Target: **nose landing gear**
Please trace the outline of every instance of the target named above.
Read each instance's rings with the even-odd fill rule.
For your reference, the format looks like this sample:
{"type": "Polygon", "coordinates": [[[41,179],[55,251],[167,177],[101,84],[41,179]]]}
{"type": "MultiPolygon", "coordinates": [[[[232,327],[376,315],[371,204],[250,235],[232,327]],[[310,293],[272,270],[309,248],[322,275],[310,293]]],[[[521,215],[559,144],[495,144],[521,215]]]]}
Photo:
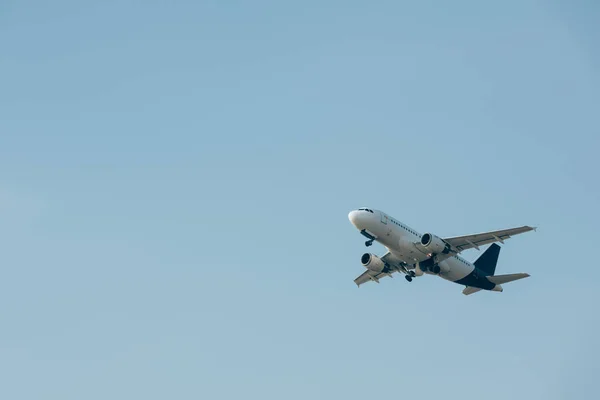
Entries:
{"type": "Polygon", "coordinates": [[[370,239],[365,242],[365,246],[369,247],[370,246],[371,246],[376,238],[375,236],[369,233],[364,229],[359,232],[368,239],[370,239]]]}

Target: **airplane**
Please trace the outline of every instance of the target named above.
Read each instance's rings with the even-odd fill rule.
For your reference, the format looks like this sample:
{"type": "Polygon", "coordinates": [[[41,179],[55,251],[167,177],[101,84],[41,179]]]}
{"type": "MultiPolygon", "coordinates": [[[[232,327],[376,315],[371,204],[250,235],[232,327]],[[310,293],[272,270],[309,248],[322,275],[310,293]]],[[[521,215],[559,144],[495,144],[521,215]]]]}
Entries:
{"type": "Polygon", "coordinates": [[[391,217],[382,211],[369,208],[360,208],[347,214],[351,223],[368,239],[365,244],[368,248],[375,240],[384,246],[387,251],[382,257],[369,253],[364,253],[361,258],[361,263],[368,270],[353,280],[359,288],[364,283],[372,281],[378,283],[382,277],[391,277],[394,272],[405,273],[405,278],[409,283],[415,278],[426,274],[435,275],[452,282],[465,286],[462,294],[469,295],[483,290],[497,292],[503,292],[502,284],[529,277],[528,273],[518,273],[503,275],[495,275],[496,266],[501,247],[495,242],[501,242],[513,236],[533,230],[538,228],[527,226],[462,236],[441,238],[429,232],[422,234],[405,224],[391,217]],[[491,244],[473,264],[458,255],[462,252],[474,248],[478,250],[487,244],[491,244]]]}

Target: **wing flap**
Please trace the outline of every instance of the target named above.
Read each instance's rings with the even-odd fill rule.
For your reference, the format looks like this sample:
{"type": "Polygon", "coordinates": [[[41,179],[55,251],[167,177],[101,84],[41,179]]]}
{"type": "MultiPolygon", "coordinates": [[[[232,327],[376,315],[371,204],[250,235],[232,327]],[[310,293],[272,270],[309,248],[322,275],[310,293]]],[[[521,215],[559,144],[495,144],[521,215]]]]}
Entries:
{"type": "Polygon", "coordinates": [[[371,271],[368,270],[362,274],[354,280],[355,284],[359,287],[363,284],[372,281],[379,283],[379,279],[383,278],[388,276],[391,277],[391,274],[385,273],[378,273],[371,271]]]}

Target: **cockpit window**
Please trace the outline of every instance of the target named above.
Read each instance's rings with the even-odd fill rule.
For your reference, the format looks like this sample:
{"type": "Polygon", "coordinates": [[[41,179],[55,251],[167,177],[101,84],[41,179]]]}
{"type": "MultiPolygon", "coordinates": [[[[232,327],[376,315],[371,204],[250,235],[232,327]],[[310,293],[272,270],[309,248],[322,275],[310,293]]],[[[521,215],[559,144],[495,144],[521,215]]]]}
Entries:
{"type": "Polygon", "coordinates": [[[362,211],[368,211],[366,212],[374,213],[373,211],[367,208],[360,208],[357,210],[362,211]]]}

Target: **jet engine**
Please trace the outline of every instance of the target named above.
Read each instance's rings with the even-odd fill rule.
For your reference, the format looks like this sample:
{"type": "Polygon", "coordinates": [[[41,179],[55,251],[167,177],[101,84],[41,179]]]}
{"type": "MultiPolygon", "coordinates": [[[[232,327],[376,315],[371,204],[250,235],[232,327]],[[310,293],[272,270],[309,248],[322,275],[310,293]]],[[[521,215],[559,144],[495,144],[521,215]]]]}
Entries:
{"type": "Polygon", "coordinates": [[[450,245],[445,242],[440,238],[430,233],[425,233],[421,238],[420,244],[431,253],[434,254],[444,253],[445,254],[450,251],[450,245]]]}
{"type": "Polygon", "coordinates": [[[415,266],[415,272],[417,276],[421,276],[425,273],[432,274],[438,274],[441,272],[447,272],[451,269],[445,260],[439,263],[435,263],[431,258],[418,263],[415,266]]]}
{"type": "Polygon", "coordinates": [[[371,271],[379,273],[385,269],[385,264],[378,256],[368,253],[364,253],[361,258],[361,262],[363,266],[371,271]]]}
{"type": "Polygon", "coordinates": [[[423,273],[435,274],[439,273],[440,269],[439,266],[434,263],[433,259],[430,258],[418,263],[415,266],[415,271],[418,276],[425,274],[423,273]]]}

